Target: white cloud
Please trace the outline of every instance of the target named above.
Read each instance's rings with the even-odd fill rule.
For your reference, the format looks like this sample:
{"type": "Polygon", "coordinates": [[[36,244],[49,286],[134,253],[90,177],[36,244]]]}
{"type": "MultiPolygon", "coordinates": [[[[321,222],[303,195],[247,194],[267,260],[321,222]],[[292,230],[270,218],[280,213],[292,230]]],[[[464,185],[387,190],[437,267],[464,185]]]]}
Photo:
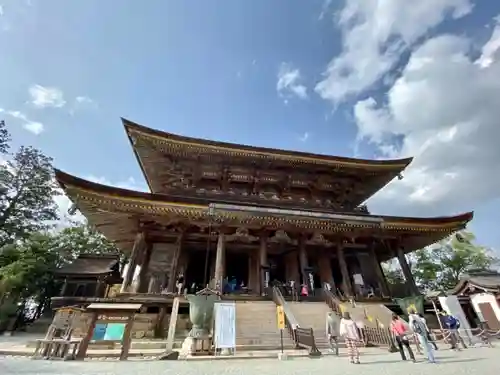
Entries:
{"type": "Polygon", "coordinates": [[[21,121],[22,125],[23,128],[32,133],[36,135],[37,135],[41,134],[44,130],[44,125],[41,123],[30,119],[23,113],[19,111],[6,111],[2,109],[0,109],[0,113],[4,112],[8,115],[21,121]]]}
{"type": "Polygon", "coordinates": [[[338,103],[350,96],[355,96],[369,88],[385,75],[399,60],[402,53],[444,20],[449,14],[453,18],[460,18],[471,12],[473,6],[470,0],[419,0],[409,5],[407,1],[395,0],[346,0],[346,4],[339,14],[338,22],[342,35],[342,53],[331,60],[324,74],[324,79],[316,85],[315,90],[322,98],[338,103]]]}
{"type": "Polygon", "coordinates": [[[302,79],[300,73],[299,69],[293,68],[290,64],[282,63],[278,72],[278,79],[276,87],[279,95],[284,97],[295,96],[301,99],[305,99],[308,97],[307,93],[307,89],[301,82],[302,79]]]}
{"type": "Polygon", "coordinates": [[[29,93],[31,97],[31,102],[35,107],[40,108],[52,107],[57,108],[63,107],[66,103],[63,92],[59,89],[54,87],[44,87],[40,85],[34,85],[29,88],[29,93]]]}
{"type": "Polygon", "coordinates": [[[309,139],[310,135],[309,132],[304,132],[299,138],[299,139],[301,142],[305,142],[309,139]]]}
{"type": "Polygon", "coordinates": [[[373,210],[410,215],[446,214],[471,208],[497,198],[500,190],[500,123],[500,62],[496,53],[499,47],[500,25],[496,25],[489,40],[483,46],[481,56],[474,60],[470,54],[474,43],[462,36],[442,35],[427,40],[413,52],[401,75],[387,92],[387,100],[380,104],[373,98],[359,101],[353,109],[360,136],[377,145],[380,151],[390,158],[414,156],[415,160],[405,173],[405,179],[390,184],[369,202],[373,210]],[[398,146],[393,142],[395,135],[402,139],[402,144],[398,146]]]}
{"type": "Polygon", "coordinates": [[[0,3],[0,16],[3,16],[4,14],[4,9],[2,5],[0,3]]]}
{"type": "Polygon", "coordinates": [[[71,108],[69,111],[70,115],[74,115],[77,111],[86,110],[90,110],[97,109],[98,106],[96,102],[90,98],[86,96],[77,96],[71,106],[71,108]]]}

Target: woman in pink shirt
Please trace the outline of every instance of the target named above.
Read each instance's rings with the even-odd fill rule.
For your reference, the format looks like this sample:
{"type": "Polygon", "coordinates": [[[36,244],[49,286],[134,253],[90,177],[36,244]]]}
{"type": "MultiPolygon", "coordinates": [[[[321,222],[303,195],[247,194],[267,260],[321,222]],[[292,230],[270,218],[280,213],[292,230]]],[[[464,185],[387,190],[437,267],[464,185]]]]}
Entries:
{"type": "Polygon", "coordinates": [[[406,358],[403,346],[407,348],[410,357],[413,362],[415,362],[415,357],[413,352],[410,346],[409,341],[407,337],[407,328],[404,322],[395,314],[393,314],[390,329],[394,336],[398,345],[401,357],[403,361],[406,361],[406,358]]]}

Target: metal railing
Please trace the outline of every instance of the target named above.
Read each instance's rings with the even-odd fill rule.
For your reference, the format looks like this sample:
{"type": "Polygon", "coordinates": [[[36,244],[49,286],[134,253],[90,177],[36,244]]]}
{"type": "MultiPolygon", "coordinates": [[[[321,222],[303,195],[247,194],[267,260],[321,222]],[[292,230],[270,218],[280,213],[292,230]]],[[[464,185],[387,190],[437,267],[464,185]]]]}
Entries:
{"type": "Polygon", "coordinates": [[[310,356],[315,357],[321,356],[321,353],[318,349],[315,342],[313,329],[300,327],[294,315],[290,309],[278,287],[273,287],[272,291],[273,301],[278,305],[283,306],[283,309],[285,317],[285,325],[289,332],[290,336],[294,342],[296,349],[304,348],[308,350],[310,356]]]}

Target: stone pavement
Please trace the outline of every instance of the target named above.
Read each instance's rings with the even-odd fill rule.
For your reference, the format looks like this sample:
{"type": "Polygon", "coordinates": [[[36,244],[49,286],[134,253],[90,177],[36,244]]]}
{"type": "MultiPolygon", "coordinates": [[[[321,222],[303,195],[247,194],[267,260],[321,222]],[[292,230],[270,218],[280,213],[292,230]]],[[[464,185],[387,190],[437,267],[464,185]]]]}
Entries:
{"type": "Polygon", "coordinates": [[[437,352],[438,364],[428,364],[420,357],[418,363],[400,361],[398,353],[389,354],[384,352],[375,355],[373,352],[361,357],[362,365],[351,365],[346,357],[325,356],[319,359],[295,358],[283,362],[276,359],[242,360],[238,359],[210,361],[141,361],[131,360],[126,362],[112,361],[100,361],[96,360],[81,362],[70,361],[66,362],[56,361],[31,360],[26,358],[0,358],[0,374],[5,375],[17,374],[28,375],[41,375],[45,374],[56,375],[81,374],[90,375],[133,375],[137,374],[174,375],[286,375],[313,374],[347,374],[366,375],[375,373],[379,375],[423,375],[427,374],[452,375],[491,375],[498,374],[499,364],[500,348],[473,348],[460,352],[454,352],[447,350],[441,350],[437,352]]]}

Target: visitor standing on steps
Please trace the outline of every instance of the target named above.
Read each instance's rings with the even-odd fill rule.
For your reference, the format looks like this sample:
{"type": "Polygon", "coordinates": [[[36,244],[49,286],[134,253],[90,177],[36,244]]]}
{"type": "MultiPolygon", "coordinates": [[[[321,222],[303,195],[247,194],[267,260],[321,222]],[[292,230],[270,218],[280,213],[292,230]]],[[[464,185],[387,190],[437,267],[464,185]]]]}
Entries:
{"type": "Polygon", "coordinates": [[[355,323],[351,318],[349,312],[344,312],[343,317],[340,322],[339,334],[344,338],[348,351],[350,362],[358,364],[360,363],[359,358],[359,353],[358,346],[360,339],[358,328],[355,323]]]}
{"type": "Polygon", "coordinates": [[[404,350],[405,346],[412,361],[415,362],[415,357],[413,352],[410,346],[409,341],[407,337],[407,328],[404,322],[400,319],[398,315],[393,314],[390,329],[394,336],[399,349],[400,354],[403,361],[407,360],[404,350]]]}

